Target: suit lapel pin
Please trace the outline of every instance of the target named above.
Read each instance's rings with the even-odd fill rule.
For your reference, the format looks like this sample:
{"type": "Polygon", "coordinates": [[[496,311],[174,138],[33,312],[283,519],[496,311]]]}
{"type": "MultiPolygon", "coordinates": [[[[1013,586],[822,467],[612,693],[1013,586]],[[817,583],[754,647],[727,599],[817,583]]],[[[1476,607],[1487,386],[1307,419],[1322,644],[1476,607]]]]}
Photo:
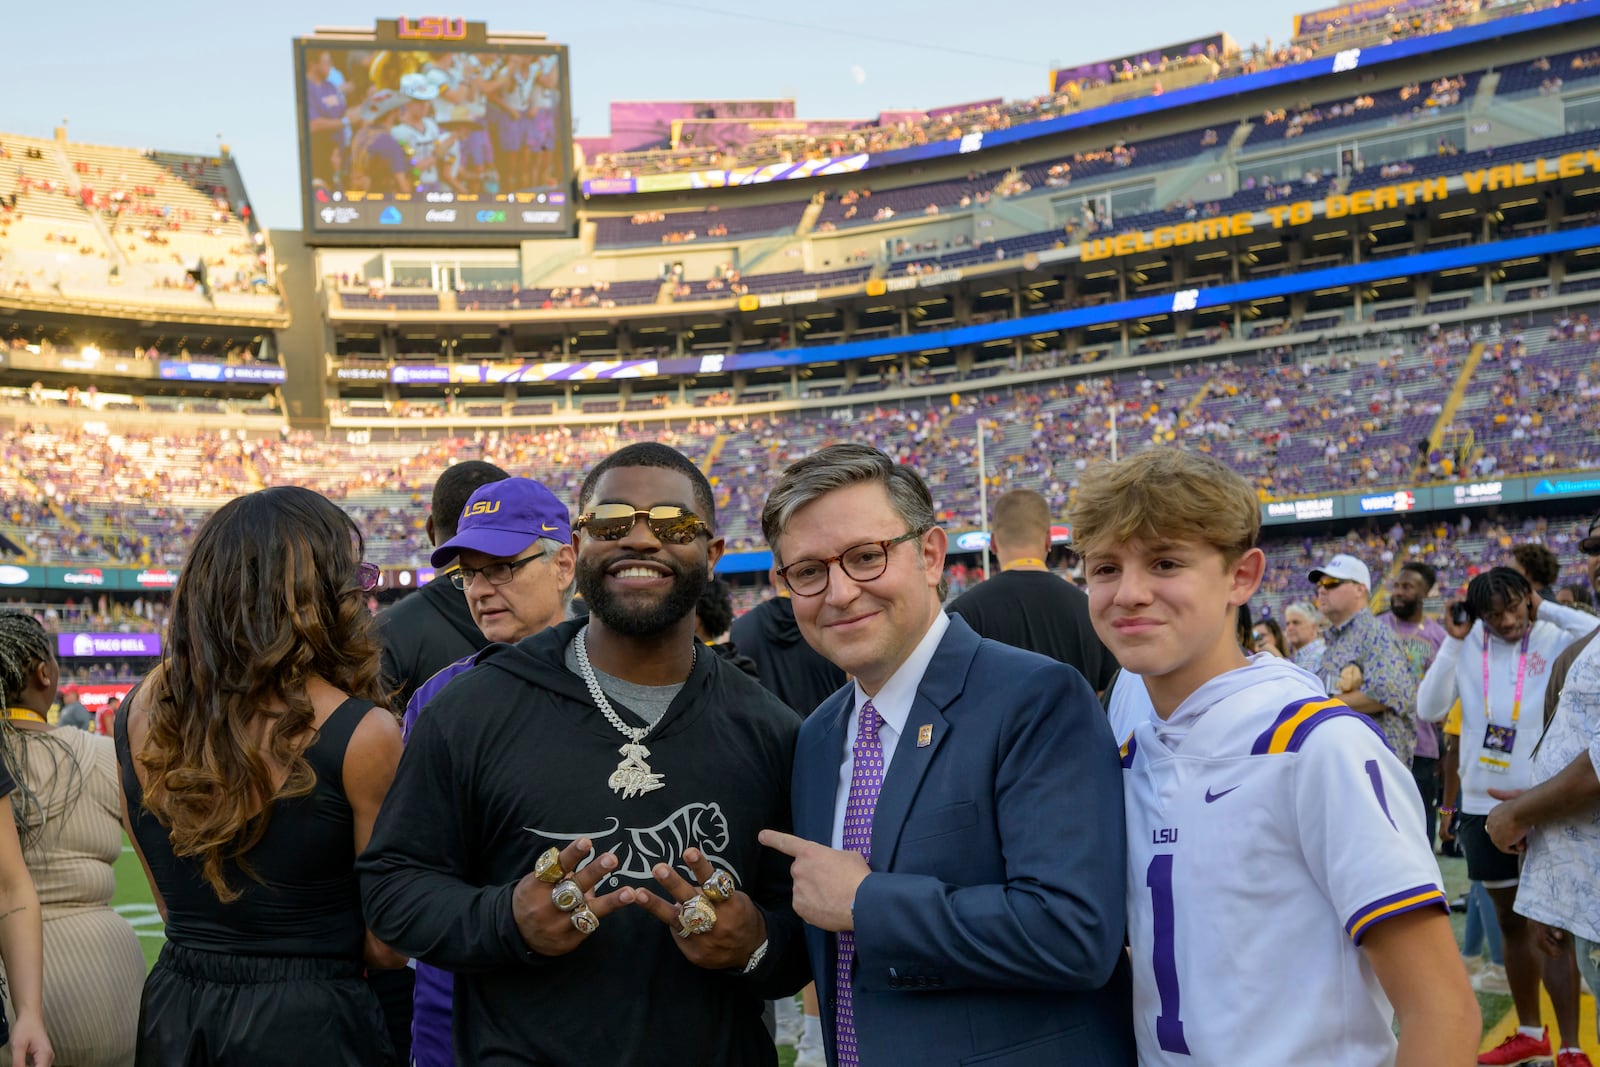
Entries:
{"type": "Polygon", "coordinates": [[[919,727],[917,737],[917,748],[923,748],[927,747],[931,744],[932,738],[933,728],[932,724],[924,724],[919,727]]]}

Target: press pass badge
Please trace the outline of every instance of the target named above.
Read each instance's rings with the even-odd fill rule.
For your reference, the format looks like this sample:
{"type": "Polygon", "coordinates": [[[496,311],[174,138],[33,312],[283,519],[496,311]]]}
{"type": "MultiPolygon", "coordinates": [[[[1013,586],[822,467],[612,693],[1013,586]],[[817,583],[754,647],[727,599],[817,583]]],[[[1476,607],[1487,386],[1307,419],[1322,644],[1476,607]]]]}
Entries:
{"type": "Polygon", "coordinates": [[[1513,751],[1516,733],[1516,726],[1503,726],[1487,723],[1483,747],[1486,751],[1502,753],[1509,756],[1513,751]]]}
{"type": "Polygon", "coordinates": [[[1493,756],[1487,753],[1482,753],[1479,758],[1479,764],[1481,769],[1487,772],[1498,774],[1504,774],[1509,772],[1511,765],[1511,760],[1493,756]]]}

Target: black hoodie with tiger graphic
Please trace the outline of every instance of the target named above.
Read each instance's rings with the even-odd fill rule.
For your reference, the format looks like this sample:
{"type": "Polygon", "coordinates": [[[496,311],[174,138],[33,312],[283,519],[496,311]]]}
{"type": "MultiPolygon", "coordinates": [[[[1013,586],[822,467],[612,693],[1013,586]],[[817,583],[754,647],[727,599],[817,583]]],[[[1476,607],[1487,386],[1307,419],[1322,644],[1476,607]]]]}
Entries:
{"type": "MultiPolygon", "coordinates": [[[[456,972],[454,1046],[458,1063],[498,1064],[774,1065],[777,1053],[762,1021],[763,1000],[795,993],[809,979],[801,923],[792,911],[788,858],[758,844],[760,828],[790,829],[790,776],[799,718],[720,655],[699,655],[685,685],[643,742],[662,788],[626,799],[608,785],[626,740],[597,709],[583,681],[564,666],[564,651],[586,620],[574,620],[510,645],[491,645],[472,668],[450,682],[419,717],[366,851],[358,863],[368,924],[382,941],[427,963],[456,972]],[[672,930],[639,907],[626,907],[603,918],[599,929],[568,955],[548,959],[529,951],[512,917],[512,890],[546,848],[563,847],[581,836],[617,856],[619,867],[596,887],[601,894],[628,884],[661,892],[650,873],[655,863],[669,862],[687,876],[680,854],[692,845],[729,871],[765,914],[768,953],[749,976],[699,969],[680,953],[672,930]]],[[[613,708],[632,727],[646,723],[613,697],[613,708]]]]}

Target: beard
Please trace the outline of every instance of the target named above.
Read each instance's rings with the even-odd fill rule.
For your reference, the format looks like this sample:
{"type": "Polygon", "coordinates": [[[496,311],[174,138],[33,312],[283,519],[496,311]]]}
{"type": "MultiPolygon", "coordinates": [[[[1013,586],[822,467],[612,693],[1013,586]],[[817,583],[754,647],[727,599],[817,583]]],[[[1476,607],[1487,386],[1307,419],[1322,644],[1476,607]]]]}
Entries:
{"type": "Polygon", "coordinates": [[[679,622],[693,611],[710,578],[708,566],[685,568],[658,556],[648,561],[670,568],[674,577],[664,597],[640,603],[629,603],[612,593],[605,583],[606,571],[621,560],[611,560],[603,564],[595,559],[586,560],[580,556],[576,564],[576,587],[592,614],[612,631],[630,637],[649,637],[657,635],[679,622]]]}

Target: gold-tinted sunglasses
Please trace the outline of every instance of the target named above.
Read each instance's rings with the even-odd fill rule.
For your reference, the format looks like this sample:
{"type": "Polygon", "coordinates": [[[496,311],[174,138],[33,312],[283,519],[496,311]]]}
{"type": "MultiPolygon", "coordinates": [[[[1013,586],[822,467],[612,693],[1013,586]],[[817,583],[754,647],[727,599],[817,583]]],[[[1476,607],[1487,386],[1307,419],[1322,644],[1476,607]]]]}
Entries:
{"type": "Polygon", "coordinates": [[[604,541],[619,540],[630,532],[640,517],[644,518],[655,537],[663,543],[683,545],[689,543],[702,533],[710,534],[710,526],[694,513],[676,505],[660,505],[645,511],[637,510],[626,503],[599,504],[573,524],[574,529],[586,529],[591,537],[604,541]]]}

